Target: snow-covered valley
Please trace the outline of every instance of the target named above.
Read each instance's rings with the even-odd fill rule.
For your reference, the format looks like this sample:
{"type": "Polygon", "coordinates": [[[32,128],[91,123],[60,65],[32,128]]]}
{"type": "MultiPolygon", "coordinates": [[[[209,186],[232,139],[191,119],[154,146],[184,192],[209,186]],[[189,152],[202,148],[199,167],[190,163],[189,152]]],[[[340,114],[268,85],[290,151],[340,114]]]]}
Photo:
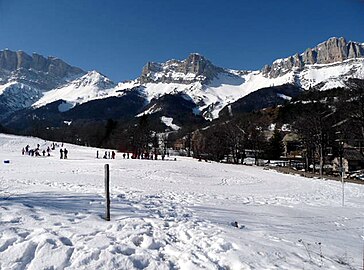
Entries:
{"type": "Polygon", "coordinates": [[[345,184],[345,206],[341,207],[341,183],[282,174],[258,167],[201,162],[189,158],[173,157],[163,161],[123,159],[122,154],[118,152],[115,160],[95,159],[97,149],[70,145],[64,145],[70,151],[68,160],[59,159],[59,148],[52,152],[50,157],[32,157],[21,154],[21,149],[28,144],[33,148],[39,143],[42,149],[52,144],[36,138],[0,135],[1,174],[0,179],[0,269],[188,269],[361,269],[363,259],[364,227],[364,185],[345,184]],[[110,164],[111,204],[111,222],[104,221],[104,184],[103,167],[105,163],[110,164]]]}

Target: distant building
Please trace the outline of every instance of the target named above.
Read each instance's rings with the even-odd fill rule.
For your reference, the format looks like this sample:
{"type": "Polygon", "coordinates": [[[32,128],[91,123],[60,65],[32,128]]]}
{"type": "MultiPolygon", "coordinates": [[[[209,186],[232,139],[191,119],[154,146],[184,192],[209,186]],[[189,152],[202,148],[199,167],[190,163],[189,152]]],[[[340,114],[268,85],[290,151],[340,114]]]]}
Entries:
{"type": "MultiPolygon", "coordinates": [[[[342,163],[345,173],[364,169],[364,155],[358,150],[352,147],[346,147],[343,149],[342,158],[342,163]]],[[[333,170],[335,171],[339,171],[340,165],[340,155],[339,157],[335,157],[333,160],[333,170]]]]}
{"type": "Polygon", "coordinates": [[[284,151],[284,157],[289,158],[302,158],[302,153],[303,149],[302,148],[302,143],[298,135],[294,133],[288,133],[283,137],[284,151]]]}
{"type": "Polygon", "coordinates": [[[173,149],[176,150],[184,150],[186,147],[186,142],[184,138],[179,138],[181,139],[177,139],[173,145],[173,149]]]}

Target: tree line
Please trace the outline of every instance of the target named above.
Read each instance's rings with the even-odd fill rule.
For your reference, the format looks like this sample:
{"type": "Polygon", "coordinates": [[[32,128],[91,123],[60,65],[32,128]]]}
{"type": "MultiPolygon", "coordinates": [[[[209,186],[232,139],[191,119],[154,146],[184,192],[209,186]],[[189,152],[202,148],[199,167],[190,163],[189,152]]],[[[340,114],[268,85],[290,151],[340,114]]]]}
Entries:
{"type": "MultiPolygon", "coordinates": [[[[338,156],[342,151],[343,143],[355,146],[363,146],[364,142],[364,81],[352,79],[347,82],[348,88],[340,88],[324,91],[313,89],[307,90],[284,105],[248,113],[238,113],[231,117],[226,117],[215,120],[207,125],[201,126],[186,124],[180,131],[168,134],[167,146],[172,148],[175,141],[183,139],[187,155],[218,161],[224,160],[234,163],[241,163],[246,156],[248,149],[257,162],[261,159],[271,160],[280,158],[284,151],[282,140],[287,131],[282,130],[282,126],[288,124],[291,128],[291,132],[297,134],[306,170],[313,164],[314,171],[318,164],[319,172],[323,174],[325,165],[329,162],[327,155],[338,156]],[[273,123],[277,129],[271,128],[273,123]]],[[[104,121],[78,121],[71,124],[50,128],[35,124],[29,134],[56,141],[61,141],[98,147],[110,148],[134,153],[138,155],[144,152],[156,151],[160,146],[160,136],[164,131],[164,126],[152,121],[147,114],[129,121],[109,119],[104,121]]]]}
{"type": "Polygon", "coordinates": [[[315,171],[318,166],[318,171],[322,176],[326,164],[331,162],[330,158],[337,157],[343,154],[343,146],[349,145],[362,150],[364,145],[364,81],[352,79],[347,82],[348,88],[340,88],[324,91],[313,89],[306,91],[285,105],[250,113],[246,113],[217,122],[205,129],[194,132],[192,137],[193,147],[193,152],[196,157],[202,156],[209,159],[217,161],[225,160],[234,163],[240,163],[245,156],[247,149],[253,154],[256,161],[261,158],[266,160],[279,159],[282,155],[284,150],[282,140],[283,136],[288,133],[293,133],[297,135],[297,139],[305,169],[315,171]],[[290,131],[284,131],[281,127],[285,124],[290,127],[290,131]],[[268,126],[272,127],[272,123],[276,126],[276,130],[269,132],[268,126]]]}

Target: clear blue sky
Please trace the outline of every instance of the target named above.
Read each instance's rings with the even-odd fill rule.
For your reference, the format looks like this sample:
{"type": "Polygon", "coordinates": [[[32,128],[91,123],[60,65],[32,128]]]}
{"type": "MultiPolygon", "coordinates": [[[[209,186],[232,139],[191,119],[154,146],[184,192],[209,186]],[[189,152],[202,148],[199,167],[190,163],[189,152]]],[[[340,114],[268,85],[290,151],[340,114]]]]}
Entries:
{"type": "Polygon", "coordinates": [[[364,42],[364,0],[304,0],[300,1],[288,0],[227,0],[223,1],[205,0],[19,0],[0,0],[0,49],[7,48],[14,50],[22,50],[28,53],[36,52],[46,56],[56,56],[75,66],[88,70],[97,70],[116,81],[138,78],[144,64],[149,61],[161,62],[170,59],[184,59],[190,52],[200,52],[218,66],[237,69],[258,69],[276,59],[294,54],[334,36],[343,36],[348,40],[364,42]]]}

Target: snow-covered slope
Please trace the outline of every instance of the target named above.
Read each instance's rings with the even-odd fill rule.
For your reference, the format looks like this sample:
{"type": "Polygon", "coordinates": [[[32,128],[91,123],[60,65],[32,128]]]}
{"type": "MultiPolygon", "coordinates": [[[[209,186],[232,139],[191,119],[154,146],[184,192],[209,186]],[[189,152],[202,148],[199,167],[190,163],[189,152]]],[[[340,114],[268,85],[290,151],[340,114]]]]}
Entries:
{"type": "Polygon", "coordinates": [[[111,92],[116,86],[112,81],[103,75],[95,71],[92,71],[62,87],[46,92],[44,94],[37,102],[32,105],[35,107],[40,107],[55,101],[60,100],[64,100],[71,105],[70,108],[75,105],[83,103],[94,99],[106,97],[111,96],[111,92]]]}
{"type": "Polygon", "coordinates": [[[322,64],[308,65],[301,71],[296,75],[298,79],[296,82],[300,84],[304,89],[308,89],[316,85],[321,84],[323,85],[319,88],[322,90],[331,89],[337,87],[346,87],[344,82],[350,78],[355,78],[364,79],[364,58],[358,58],[356,59],[352,59],[346,60],[342,62],[338,62],[330,64],[322,64]]]}
{"type": "Polygon", "coordinates": [[[257,167],[209,162],[199,162],[190,158],[176,157],[154,160],[123,159],[121,152],[116,154],[116,159],[95,159],[96,150],[102,153],[106,150],[64,144],[69,151],[67,160],[59,159],[60,144],[48,157],[33,157],[21,154],[21,149],[28,144],[34,149],[39,143],[42,151],[53,143],[36,138],[11,136],[0,134],[0,269],[66,269],[70,270],[79,269],[163,269],[313,269],[362,269],[364,200],[364,185],[345,183],[345,206],[341,206],[341,183],[283,174],[257,167]],[[105,204],[103,174],[106,160],[110,168],[111,222],[103,220],[105,204]]]}
{"type": "Polygon", "coordinates": [[[173,130],[178,130],[181,128],[177,125],[173,124],[173,118],[163,116],[162,115],[161,120],[166,126],[171,128],[173,130]]]}
{"type": "Polygon", "coordinates": [[[42,94],[40,90],[25,84],[17,82],[9,82],[0,86],[0,119],[3,119],[11,113],[22,109],[30,107],[35,101],[37,101],[42,94]]]}
{"type": "Polygon", "coordinates": [[[247,72],[243,75],[235,75],[239,73],[237,72],[226,73],[228,72],[219,73],[207,84],[203,84],[198,81],[189,84],[167,83],[149,83],[145,84],[144,92],[148,100],[161,97],[165,94],[172,94],[183,93],[194,101],[196,105],[196,112],[203,112],[205,117],[205,118],[212,119],[217,118],[219,113],[225,106],[254,91],[267,86],[276,85],[280,85],[291,82],[292,84],[294,81],[294,77],[287,75],[274,79],[265,78],[261,73],[256,71],[257,72],[247,72]]]}

